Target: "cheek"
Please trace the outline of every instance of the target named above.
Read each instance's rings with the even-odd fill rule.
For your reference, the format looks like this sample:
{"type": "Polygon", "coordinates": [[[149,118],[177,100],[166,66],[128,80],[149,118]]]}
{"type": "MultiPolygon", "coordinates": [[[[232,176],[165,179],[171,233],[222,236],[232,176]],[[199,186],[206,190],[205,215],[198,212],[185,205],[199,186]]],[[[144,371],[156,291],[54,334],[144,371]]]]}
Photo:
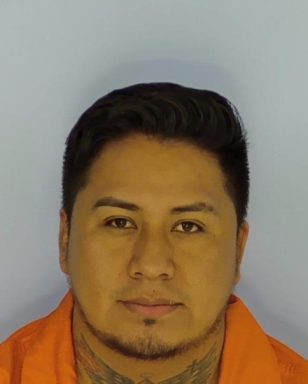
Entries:
{"type": "Polygon", "coordinates": [[[204,298],[211,300],[217,296],[218,300],[224,298],[230,291],[232,287],[235,270],[236,250],[234,240],[225,238],[224,241],[218,239],[209,243],[204,247],[204,251],[200,252],[197,258],[193,258],[196,262],[186,266],[188,272],[190,269],[191,275],[186,275],[186,279],[192,284],[192,290],[195,291],[195,297],[200,297],[200,294],[204,294],[204,298]]]}
{"type": "Polygon", "coordinates": [[[193,304],[191,308],[193,315],[197,322],[203,325],[206,324],[208,326],[214,322],[218,314],[222,309],[226,303],[232,291],[234,275],[235,264],[233,260],[234,257],[231,251],[223,256],[221,252],[217,250],[210,253],[213,258],[199,264],[199,268],[195,268],[190,277],[188,274],[186,277],[189,282],[189,286],[190,298],[193,304]],[[194,271],[195,278],[192,276],[194,271]]]}
{"type": "Polygon", "coordinates": [[[222,258],[221,253],[214,252],[210,255],[214,258],[204,260],[194,267],[193,270],[191,268],[192,274],[196,277],[194,278],[187,276],[187,279],[190,279],[193,284],[198,288],[203,287],[204,291],[205,292],[209,291],[213,293],[229,289],[234,274],[235,268],[234,256],[230,253],[228,257],[222,258]]]}
{"type": "Polygon", "coordinates": [[[216,293],[219,300],[225,300],[226,296],[230,294],[233,287],[235,274],[236,256],[236,249],[234,241],[227,241],[222,243],[220,248],[219,255],[217,255],[216,261],[214,267],[215,268],[212,272],[211,287],[214,293],[216,293]]]}
{"type": "Polygon", "coordinates": [[[85,235],[79,240],[71,243],[70,256],[70,272],[73,288],[77,297],[89,319],[93,321],[98,318],[100,313],[107,313],[110,299],[119,282],[115,274],[117,270],[114,259],[111,263],[107,260],[112,260],[106,253],[103,248],[96,243],[89,241],[85,235]]]}
{"type": "Polygon", "coordinates": [[[116,260],[108,255],[108,251],[101,241],[95,240],[92,236],[88,235],[84,232],[79,236],[77,231],[73,237],[71,238],[69,251],[70,269],[71,278],[75,286],[83,287],[81,289],[91,289],[101,293],[106,287],[110,289],[111,283],[115,280],[113,275],[116,270],[111,261],[116,260]]]}

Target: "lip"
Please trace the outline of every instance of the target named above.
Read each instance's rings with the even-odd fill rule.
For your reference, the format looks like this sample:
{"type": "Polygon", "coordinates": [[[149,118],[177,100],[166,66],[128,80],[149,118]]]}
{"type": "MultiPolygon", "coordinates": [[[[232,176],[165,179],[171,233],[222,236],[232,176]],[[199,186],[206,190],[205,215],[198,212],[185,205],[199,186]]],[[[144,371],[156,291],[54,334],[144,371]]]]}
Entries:
{"type": "Polygon", "coordinates": [[[161,316],[165,315],[174,311],[182,305],[176,304],[178,305],[146,305],[138,304],[130,302],[122,302],[127,309],[131,312],[142,315],[151,316],[161,316]]]}
{"type": "Polygon", "coordinates": [[[178,305],[183,303],[176,302],[170,299],[167,299],[162,297],[156,298],[152,298],[144,296],[142,297],[138,297],[128,300],[122,301],[122,302],[138,304],[143,305],[149,305],[147,306],[154,305],[178,305]]]}

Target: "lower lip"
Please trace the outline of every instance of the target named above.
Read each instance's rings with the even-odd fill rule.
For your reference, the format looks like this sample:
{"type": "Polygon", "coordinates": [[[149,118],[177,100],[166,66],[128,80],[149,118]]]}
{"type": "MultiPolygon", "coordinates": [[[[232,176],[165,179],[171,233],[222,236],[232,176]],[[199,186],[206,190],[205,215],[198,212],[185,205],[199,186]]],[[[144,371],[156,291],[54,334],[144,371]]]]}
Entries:
{"type": "Polygon", "coordinates": [[[128,310],[135,313],[142,315],[153,316],[160,316],[165,315],[172,312],[177,309],[180,305],[155,305],[151,306],[136,304],[135,303],[123,302],[123,303],[128,310]]]}

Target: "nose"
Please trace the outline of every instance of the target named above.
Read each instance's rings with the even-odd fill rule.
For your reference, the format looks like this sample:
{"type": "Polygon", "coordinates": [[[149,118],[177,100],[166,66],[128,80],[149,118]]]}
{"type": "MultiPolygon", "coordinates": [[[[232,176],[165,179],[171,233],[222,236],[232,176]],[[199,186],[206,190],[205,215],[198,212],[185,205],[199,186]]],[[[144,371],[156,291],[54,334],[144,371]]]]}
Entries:
{"type": "Polygon", "coordinates": [[[144,230],[136,241],[132,250],[132,255],[129,266],[129,275],[134,278],[154,280],[159,279],[171,279],[174,275],[175,268],[174,257],[174,250],[166,235],[158,230],[149,232],[144,230]]]}

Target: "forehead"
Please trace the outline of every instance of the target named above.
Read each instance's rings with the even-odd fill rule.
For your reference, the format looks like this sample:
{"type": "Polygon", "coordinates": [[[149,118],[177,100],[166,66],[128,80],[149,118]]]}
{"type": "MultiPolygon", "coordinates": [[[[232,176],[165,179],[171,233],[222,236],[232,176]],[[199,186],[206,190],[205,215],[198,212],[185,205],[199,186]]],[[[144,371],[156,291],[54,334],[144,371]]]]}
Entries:
{"type": "Polygon", "coordinates": [[[88,181],[86,187],[79,196],[86,205],[92,204],[96,200],[106,196],[111,196],[138,204],[146,210],[163,211],[173,206],[186,204],[195,201],[205,201],[213,206],[218,210],[233,210],[233,204],[225,189],[225,181],[223,173],[215,156],[188,143],[173,140],[161,141],[142,135],[134,135],[116,142],[108,143],[101,152],[92,165],[88,174],[88,181]]]}
{"type": "Polygon", "coordinates": [[[174,187],[180,188],[199,189],[205,186],[223,187],[224,181],[224,176],[218,161],[214,155],[189,143],[173,140],[162,141],[155,138],[150,138],[143,135],[134,135],[116,142],[108,143],[93,163],[88,176],[89,184],[98,185],[108,184],[110,186],[121,187],[138,185],[140,187],[152,186],[153,190],[174,187]]]}

